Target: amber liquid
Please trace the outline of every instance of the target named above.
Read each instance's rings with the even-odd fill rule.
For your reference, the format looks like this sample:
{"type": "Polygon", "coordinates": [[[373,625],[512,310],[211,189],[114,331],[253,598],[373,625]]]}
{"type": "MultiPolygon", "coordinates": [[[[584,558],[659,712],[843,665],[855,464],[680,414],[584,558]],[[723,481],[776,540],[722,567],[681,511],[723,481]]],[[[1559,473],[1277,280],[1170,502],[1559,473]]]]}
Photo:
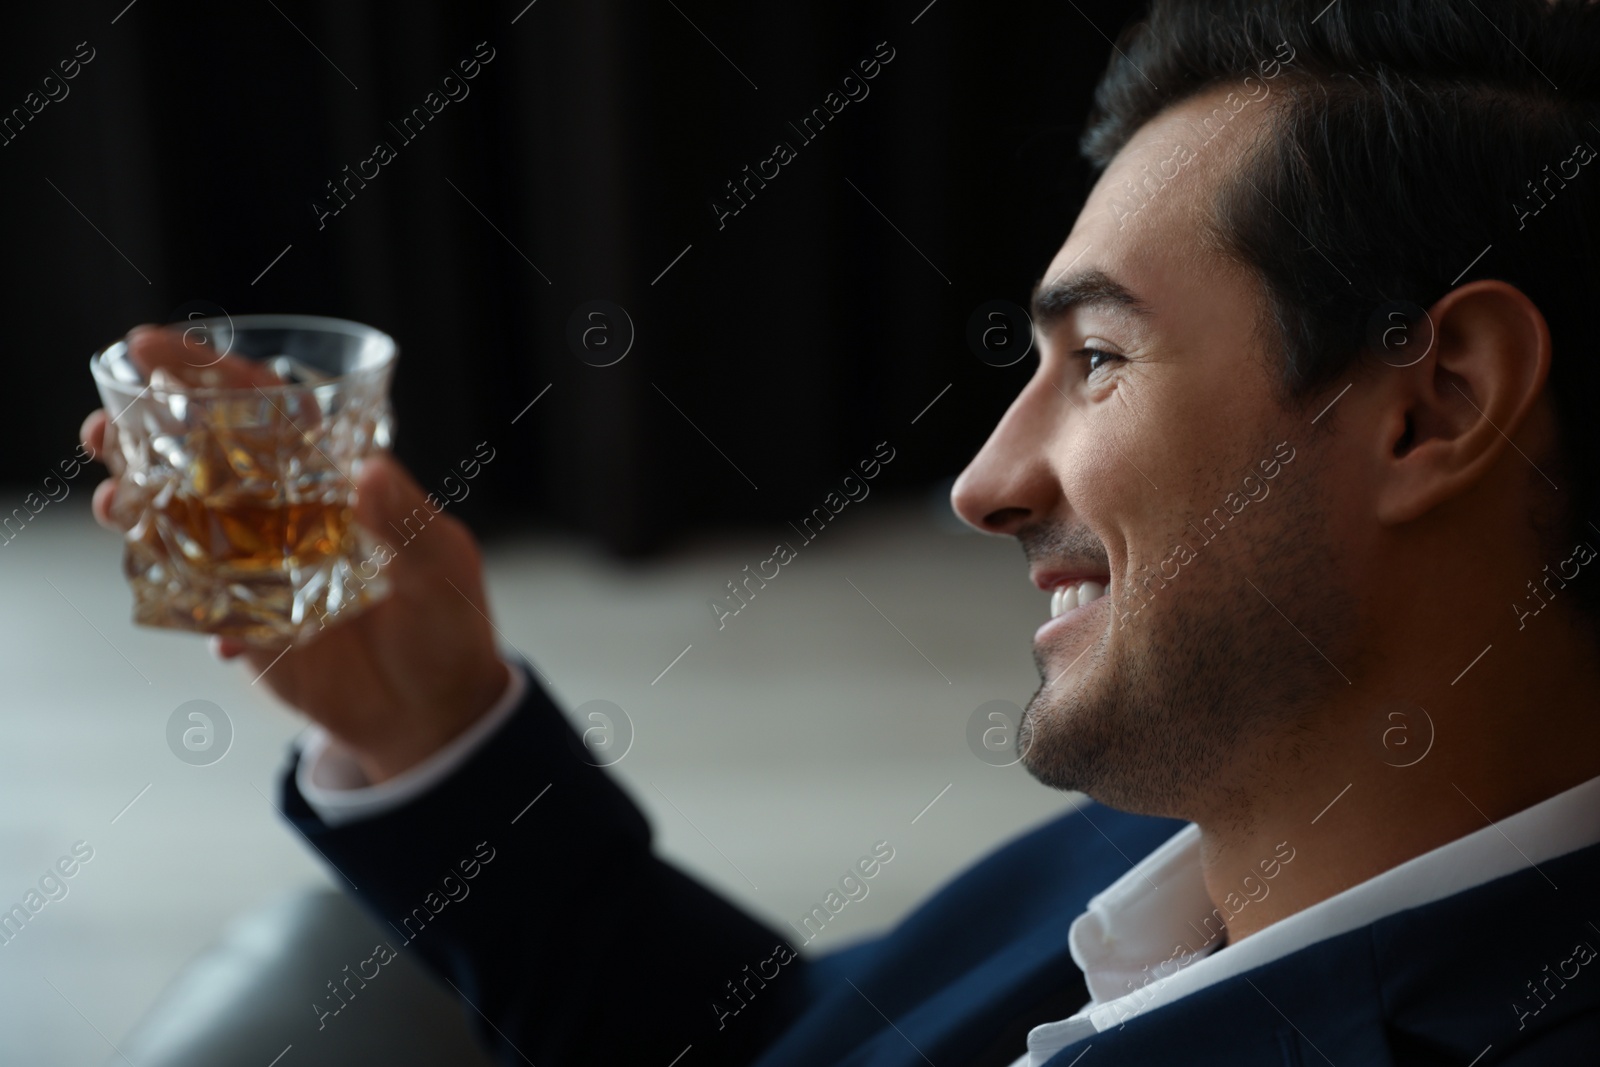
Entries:
{"type": "Polygon", "coordinates": [[[205,500],[174,493],[169,500],[151,506],[155,525],[161,527],[163,547],[181,552],[190,567],[213,575],[217,579],[245,578],[318,566],[330,557],[354,550],[351,510],[346,502],[277,503],[236,495],[205,500]]]}
{"type": "Polygon", "coordinates": [[[141,426],[148,439],[139,463],[120,479],[115,506],[127,520],[125,571],[135,595],[134,619],[139,624],[239,637],[262,646],[312,638],[334,619],[352,617],[384,596],[387,579],[357,576],[354,567],[366,540],[353,524],[351,481],[333,458],[349,440],[330,434],[319,409],[305,396],[261,394],[209,400],[201,410],[187,405],[162,417],[180,424],[158,437],[141,426]]]}
{"type": "Polygon", "coordinates": [[[135,595],[134,619],[139,624],[239,637],[256,644],[280,644],[323,628],[331,618],[350,618],[382,596],[383,583],[368,584],[352,575],[349,562],[360,553],[350,507],[344,501],[280,503],[234,494],[204,500],[168,490],[149,505],[140,521],[128,534],[124,567],[135,595]]]}

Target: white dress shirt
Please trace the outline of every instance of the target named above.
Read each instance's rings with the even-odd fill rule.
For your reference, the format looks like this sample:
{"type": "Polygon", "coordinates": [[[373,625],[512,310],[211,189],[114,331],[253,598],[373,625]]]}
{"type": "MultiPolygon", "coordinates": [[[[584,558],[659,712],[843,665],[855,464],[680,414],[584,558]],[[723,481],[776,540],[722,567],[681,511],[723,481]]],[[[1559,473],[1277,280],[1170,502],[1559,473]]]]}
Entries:
{"type": "MultiPolygon", "coordinates": [[[[1425,905],[1522,869],[1600,842],[1600,776],[1512,815],[1407,861],[1220,949],[1206,940],[1215,905],[1204,886],[1199,859],[1200,827],[1190,823],[1091,900],[1069,929],[1069,951],[1085,977],[1091,1000],[1072,1017],[1032,1028],[1026,1050],[1010,1067],[1037,1067],[1068,1046],[1225,979],[1408,908],[1425,905]],[[1195,951],[1174,952],[1181,944],[1195,951]]],[[[389,811],[424,793],[455,770],[509,718],[529,685],[520,665],[508,662],[510,681],[503,695],[484,717],[439,752],[397,777],[372,786],[350,756],[318,726],[303,735],[296,784],[312,810],[328,825],[339,825],[389,811]]],[[[1296,859],[1309,854],[1300,843],[1288,841],[1296,859]]]]}

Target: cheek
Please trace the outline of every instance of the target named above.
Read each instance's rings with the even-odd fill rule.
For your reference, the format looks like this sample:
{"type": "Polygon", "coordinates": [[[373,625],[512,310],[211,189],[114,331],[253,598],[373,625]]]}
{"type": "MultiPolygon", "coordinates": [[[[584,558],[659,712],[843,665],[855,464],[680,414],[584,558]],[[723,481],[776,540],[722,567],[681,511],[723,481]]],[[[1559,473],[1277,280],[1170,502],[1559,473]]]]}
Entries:
{"type": "Polygon", "coordinates": [[[1079,420],[1053,442],[1052,464],[1062,488],[1062,493],[1076,521],[1086,524],[1112,549],[1110,533],[1138,511],[1139,488],[1129,482],[1129,476],[1145,488],[1144,497],[1150,496],[1149,488],[1118,451],[1119,446],[1096,424],[1107,420],[1079,420]]]}
{"type": "MultiPolygon", "coordinates": [[[[1228,491],[1238,491],[1245,465],[1271,454],[1277,440],[1261,422],[1261,409],[1251,409],[1240,387],[1221,388],[1177,359],[1128,365],[1119,372],[1113,387],[1079,400],[1052,443],[1052,462],[1075,520],[1087,524],[1105,547],[1113,580],[1113,595],[1126,604],[1179,595],[1203,595],[1236,547],[1207,532],[1206,522],[1220,506],[1224,531],[1232,534],[1235,519],[1261,519],[1262,515],[1231,515],[1224,504],[1228,491]],[[1171,562],[1178,547],[1187,545],[1194,554],[1182,565],[1171,562]]],[[[1268,510],[1278,501],[1269,499],[1246,510],[1268,510]]]]}
{"type": "Polygon", "coordinates": [[[1074,521],[1086,524],[1101,541],[1109,559],[1114,582],[1148,564],[1155,567],[1167,552],[1172,521],[1168,510],[1178,505],[1182,480],[1172,474],[1167,441],[1151,430],[1146,418],[1158,414],[1152,398],[1134,399],[1141,390],[1124,381],[1103,398],[1090,402],[1078,401],[1069,421],[1052,444],[1052,462],[1074,521]]]}

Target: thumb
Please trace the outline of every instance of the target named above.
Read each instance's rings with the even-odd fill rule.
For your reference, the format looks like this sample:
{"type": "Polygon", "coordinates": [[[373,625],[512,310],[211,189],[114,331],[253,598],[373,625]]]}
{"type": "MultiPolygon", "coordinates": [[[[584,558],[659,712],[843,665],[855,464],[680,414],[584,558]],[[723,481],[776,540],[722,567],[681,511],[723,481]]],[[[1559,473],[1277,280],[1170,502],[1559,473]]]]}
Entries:
{"type": "MultiPolygon", "coordinates": [[[[482,554],[469,528],[456,517],[443,513],[447,502],[424,490],[401,464],[388,452],[375,452],[365,459],[357,480],[355,520],[380,545],[381,563],[393,562],[386,567],[397,591],[425,598],[443,595],[450,604],[459,593],[478,615],[487,620],[487,605],[482,581],[482,554]],[[441,577],[454,588],[455,593],[442,593],[441,577]]],[[[477,626],[476,620],[468,619],[470,625],[477,626]]]]}
{"type": "Polygon", "coordinates": [[[457,524],[454,519],[442,514],[445,502],[422,488],[400,462],[387,452],[376,452],[365,458],[357,482],[357,498],[354,511],[356,521],[374,538],[389,545],[395,556],[434,556],[459,550],[457,524]]]}

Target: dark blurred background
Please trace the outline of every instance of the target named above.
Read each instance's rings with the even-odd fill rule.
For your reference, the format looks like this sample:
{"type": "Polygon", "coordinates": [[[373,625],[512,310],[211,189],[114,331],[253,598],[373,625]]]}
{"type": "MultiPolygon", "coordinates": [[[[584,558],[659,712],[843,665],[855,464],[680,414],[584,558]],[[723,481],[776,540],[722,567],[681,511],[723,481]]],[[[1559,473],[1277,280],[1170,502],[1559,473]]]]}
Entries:
{"type": "Polygon", "coordinates": [[[957,472],[1026,378],[1031,360],[1003,370],[979,362],[964,342],[968,315],[990,298],[1020,303],[1067,232],[1087,186],[1075,145],[1090,92],[1128,7],[1101,2],[977,5],[966,0],[740,5],[688,0],[549,0],[449,4],[254,0],[224,7],[181,0],[110,0],[12,9],[1,47],[0,109],[38,107],[42,79],[76,56],[93,56],[39,113],[12,120],[0,158],[6,221],[9,404],[0,482],[35,483],[72,449],[79,420],[96,403],[86,357],[137,322],[168,321],[198,308],[319,313],[375,323],[400,341],[398,453],[430,487],[486,439],[497,456],[458,511],[484,533],[546,522],[631,557],[656,551],[695,531],[802,516],[882,439],[898,453],[879,490],[921,491],[957,472]],[[627,358],[608,368],[581,363],[565,340],[569,317],[591,298],[625,307],[637,334],[627,358]],[[710,203],[781,140],[798,155],[721,229],[710,203]],[[894,55],[809,144],[792,130],[868,58],[894,55]],[[460,63],[493,55],[408,143],[395,129],[460,63]],[[320,225],[314,206],[384,140],[396,156],[320,225]]]}
{"type": "MultiPolygon", "coordinates": [[[[0,1060],[41,1064],[469,1062],[421,1053],[419,1016],[401,997],[320,1035],[304,1005],[369,932],[344,911],[328,926],[295,919],[300,901],[338,909],[343,880],[286,828],[271,798],[300,719],[239,666],[213,662],[192,635],[133,626],[116,535],[87,515],[92,466],[59,490],[84,415],[98,404],[86,361],[133,325],[201,313],[306,312],[371,322],[399,340],[396,450],[429,489],[488,444],[495,456],[450,508],[490,540],[485,575],[499,640],[530,660],[571,721],[594,699],[621,709],[639,743],[610,771],[650,820],[661,854],[777,928],[794,920],[865,843],[886,838],[900,851],[891,874],[829,928],[819,952],[886,928],[978,855],[1078,802],[973,748],[972,722],[1001,700],[1018,709],[1039,682],[1028,639],[1047,609],[1011,542],[954,535],[941,491],[977,449],[1034,365],[989,366],[968,347],[968,319],[992,299],[1022,304],[1074,220],[1088,183],[1075,146],[1093,85],[1130,10],[1101,2],[714,5],[703,0],[507,0],[497,3],[74,1],[9,8],[0,42],[0,194],[5,227],[5,411],[0,423],[0,636],[8,694],[0,759],[0,909],[14,903],[73,842],[94,847],[95,863],[0,956],[0,1060]],[[882,443],[896,456],[870,486],[874,499],[726,628],[714,601],[882,443]],[[596,299],[624,308],[637,336],[619,363],[568,344],[573,312],[596,299]],[[194,699],[211,703],[232,732],[219,761],[196,767],[174,745],[171,724],[194,699]],[[712,205],[782,140],[797,154],[721,227],[712,205]],[[809,141],[793,128],[831,101],[840,111],[809,141]],[[395,157],[361,168],[383,141],[395,157]]],[[[438,1017],[463,1025],[455,994],[415,972],[438,1017]]],[[[561,921],[604,922],[582,900],[561,921]]]]}

